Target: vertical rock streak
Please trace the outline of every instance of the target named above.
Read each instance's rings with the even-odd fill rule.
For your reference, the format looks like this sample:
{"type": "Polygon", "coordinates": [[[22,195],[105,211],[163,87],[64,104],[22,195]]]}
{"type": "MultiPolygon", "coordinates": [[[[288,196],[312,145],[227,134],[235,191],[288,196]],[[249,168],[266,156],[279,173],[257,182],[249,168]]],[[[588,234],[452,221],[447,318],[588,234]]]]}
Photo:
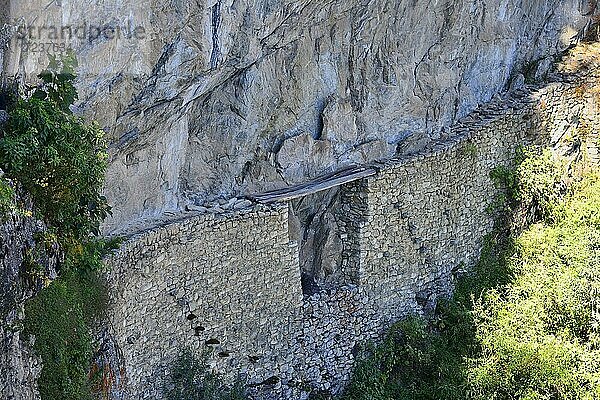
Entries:
{"type": "Polygon", "coordinates": [[[222,0],[218,0],[213,6],[211,10],[212,41],[212,49],[211,53],[210,60],[211,69],[216,69],[220,61],[221,57],[221,53],[219,45],[219,30],[221,23],[221,12],[222,0]]]}

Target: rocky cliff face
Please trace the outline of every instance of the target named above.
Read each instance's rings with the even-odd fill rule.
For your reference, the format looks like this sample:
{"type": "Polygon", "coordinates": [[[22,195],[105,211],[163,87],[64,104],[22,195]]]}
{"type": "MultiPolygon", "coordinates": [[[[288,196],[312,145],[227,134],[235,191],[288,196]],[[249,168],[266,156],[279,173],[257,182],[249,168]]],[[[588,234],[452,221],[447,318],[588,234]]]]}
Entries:
{"type": "MultiPolygon", "coordinates": [[[[38,400],[37,380],[41,370],[41,360],[32,351],[32,341],[22,336],[25,301],[35,295],[41,287],[45,278],[52,279],[56,277],[56,267],[58,259],[58,247],[47,247],[39,242],[39,235],[43,235],[46,229],[43,223],[30,216],[31,204],[25,199],[18,199],[18,209],[8,215],[0,215],[0,378],[0,400],[38,400]],[[28,261],[33,261],[43,268],[38,276],[27,270],[28,261]]],[[[0,179],[2,174],[0,169],[0,179]]]]}
{"type": "Polygon", "coordinates": [[[587,0],[362,0],[335,1],[295,0],[104,1],[100,0],[27,1],[11,0],[6,18],[28,30],[12,30],[11,50],[2,56],[6,74],[32,75],[47,63],[46,54],[31,43],[66,43],[74,48],[80,62],[81,111],[101,122],[113,140],[106,192],[116,211],[107,225],[107,231],[116,230],[141,217],[155,217],[193,202],[199,203],[219,197],[285,186],[346,165],[412,151],[443,134],[444,128],[505,88],[543,77],[552,60],[552,55],[572,42],[594,11],[595,3],[587,0]],[[86,27],[87,34],[60,39],[65,27],[86,27]],[[33,39],[27,47],[17,38],[19,32],[33,39]],[[57,27],[53,37],[51,29],[40,31],[39,27],[57,27]]]}

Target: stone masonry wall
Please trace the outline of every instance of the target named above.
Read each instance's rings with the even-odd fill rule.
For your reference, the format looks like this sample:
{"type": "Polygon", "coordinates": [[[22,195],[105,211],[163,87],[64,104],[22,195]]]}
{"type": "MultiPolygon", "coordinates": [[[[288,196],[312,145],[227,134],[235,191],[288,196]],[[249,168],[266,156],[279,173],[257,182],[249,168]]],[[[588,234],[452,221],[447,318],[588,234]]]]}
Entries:
{"type": "Polygon", "coordinates": [[[561,150],[565,153],[584,147],[591,158],[596,157],[600,127],[596,76],[592,74],[575,79],[562,76],[561,80],[541,88],[522,89],[494,100],[457,124],[444,138],[420,153],[372,165],[380,171],[374,176],[341,186],[339,209],[336,214],[341,242],[340,264],[348,280],[320,292],[302,295],[297,243],[289,239],[288,204],[272,206],[254,205],[247,210],[221,215],[196,215],[132,237],[109,261],[113,297],[112,322],[115,340],[123,355],[127,384],[119,398],[132,399],[160,398],[164,379],[175,356],[185,346],[199,353],[212,348],[209,364],[232,378],[239,372],[249,385],[252,399],[306,399],[310,390],[338,394],[351,373],[356,346],[368,340],[377,340],[390,324],[409,314],[431,311],[439,297],[451,294],[454,272],[470,266],[479,256],[484,236],[492,230],[494,217],[487,208],[497,192],[489,175],[493,168],[512,163],[517,145],[531,143],[568,144],[561,150]],[[587,132],[587,143],[577,143],[583,131],[587,132]]]}
{"type": "Polygon", "coordinates": [[[150,231],[131,239],[107,262],[111,267],[109,278],[114,307],[111,312],[111,322],[118,347],[122,350],[127,380],[127,390],[123,391],[122,398],[156,398],[162,392],[164,375],[180,350],[186,347],[199,352],[207,348],[214,348],[216,356],[214,360],[222,370],[252,369],[265,363],[273,363],[273,357],[284,353],[289,346],[291,318],[302,303],[297,247],[288,237],[287,207],[280,206],[276,208],[241,212],[234,216],[203,215],[198,216],[150,231]]]}
{"type": "Polygon", "coordinates": [[[445,142],[430,153],[416,156],[411,159],[388,162],[378,175],[368,180],[365,221],[360,234],[359,269],[360,287],[391,321],[411,313],[422,313],[432,310],[438,297],[449,295],[452,287],[452,273],[464,265],[471,265],[478,257],[483,238],[493,229],[493,217],[488,210],[496,191],[489,173],[497,166],[510,164],[515,157],[516,146],[529,141],[528,135],[536,132],[531,114],[518,109],[513,113],[507,113],[453,140],[445,142]]]}
{"type": "Polygon", "coordinates": [[[565,140],[566,135],[575,138],[589,136],[584,153],[596,158],[597,134],[600,130],[600,123],[597,119],[599,100],[593,89],[596,78],[589,76],[585,78],[556,82],[534,90],[521,90],[498,98],[452,128],[449,140],[444,140],[415,155],[382,163],[378,175],[345,187],[346,209],[360,210],[361,222],[352,244],[357,257],[354,261],[359,287],[379,310],[386,321],[395,321],[409,313],[425,313],[432,310],[440,296],[447,296],[451,293],[454,272],[469,266],[478,259],[484,238],[493,228],[494,219],[489,207],[497,191],[489,174],[495,167],[512,164],[518,146],[536,142],[555,146],[567,144],[566,152],[579,145],[565,140]]]}

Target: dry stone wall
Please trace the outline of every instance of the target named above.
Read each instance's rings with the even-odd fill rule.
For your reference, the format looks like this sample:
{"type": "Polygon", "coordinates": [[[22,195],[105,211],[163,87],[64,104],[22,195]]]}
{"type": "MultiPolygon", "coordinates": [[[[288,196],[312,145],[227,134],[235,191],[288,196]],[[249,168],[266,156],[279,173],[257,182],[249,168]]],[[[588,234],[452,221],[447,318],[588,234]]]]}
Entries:
{"type": "Polygon", "coordinates": [[[297,246],[288,239],[287,207],[281,206],[270,209],[259,209],[226,216],[209,215],[199,216],[146,232],[130,240],[109,260],[111,289],[114,307],[111,313],[111,323],[118,346],[123,352],[128,390],[120,390],[123,398],[154,398],[162,391],[164,374],[180,350],[186,347],[199,351],[209,348],[215,351],[220,369],[234,370],[248,367],[257,361],[274,363],[274,358],[284,353],[289,347],[293,314],[302,304],[297,246]]]}
{"type": "Polygon", "coordinates": [[[493,229],[493,220],[489,207],[496,190],[489,174],[497,166],[510,164],[515,157],[516,146],[532,140],[530,134],[537,131],[531,114],[519,109],[512,110],[452,140],[444,142],[432,149],[430,153],[417,155],[412,158],[388,162],[376,176],[370,179],[355,191],[366,193],[362,226],[359,235],[358,266],[359,286],[385,313],[390,320],[395,320],[407,314],[425,312],[433,308],[438,297],[448,295],[452,287],[452,273],[464,265],[468,265],[477,259],[484,237],[493,229]]]}
{"type": "Polygon", "coordinates": [[[112,323],[116,341],[124,356],[124,366],[128,380],[122,399],[160,398],[169,368],[179,350],[187,346],[199,354],[212,348],[209,365],[233,378],[238,372],[249,384],[251,397],[258,399],[305,399],[311,390],[339,393],[350,374],[357,345],[379,337],[390,324],[411,313],[428,313],[438,298],[451,294],[454,272],[473,263],[480,253],[484,236],[492,230],[494,217],[487,209],[496,192],[489,174],[494,167],[512,163],[517,145],[535,142],[554,144],[585,129],[591,139],[584,145],[591,157],[597,157],[599,96],[593,89],[598,77],[590,75],[576,79],[565,78],[541,88],[522,89],[497,99],[455,125],[445,138],[419,153],[374,165],[379,174],[339,187],[339,208],[335,213],[341,247],[339,254],[343,280],[316,293],[302,293],[298,244],[290,239],[289,204],[271,206],[257,205],[225,215],[196,215],[134,236],[109,260],[113,297],[112,323]]]}

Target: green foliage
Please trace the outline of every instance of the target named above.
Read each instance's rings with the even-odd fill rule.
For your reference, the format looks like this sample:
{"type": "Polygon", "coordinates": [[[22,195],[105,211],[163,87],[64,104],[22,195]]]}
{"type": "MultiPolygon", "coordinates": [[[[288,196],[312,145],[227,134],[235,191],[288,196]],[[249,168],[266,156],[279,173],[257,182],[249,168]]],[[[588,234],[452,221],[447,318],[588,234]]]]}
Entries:
{"type": "Polygon", "coordinates": [[[86,241],[77,243],[67,249],[67,251],[63,268],[67,270],[86,271],[97,271],[103,268],[102,258],[111,251],[117,249],[122,241],[119,237],[107,240],[101,239],[89,239],[86,241]]]}
{"type": "Polygon", "coordinates": [[[489,175],[500,192],[493,203],[493,210],[498,211],[500,215],[512,221],[513,229],[518,230],[536,221],[554,217],[555,208],[559,203],[566,190],[563,173],[564,168],[560,160],[555,157],[549,149],[530,148],[517,150],[516,167],[498,166],[489,175]]]}
{"type": "MultiPolygon", "coordinates": [[[[36,216],[46,222],[49,231],[35,238],[35,245],[25,255],[22,269],[30,279],[49,283],[37,261],[50,244],[58,243],[65,256],[60,266],[60,276],[26,304],[24,330],[25,335],[35,335],[34,351],[42,358],[43,367],[38,384],[42,400],[93,399],[89,374],[93,354],[90,327],[95,320],[103,315],[107,302],[106,286],[100,277],[103,255],[116,244],[95,239],[101,222],[111,211],[101,193],[107,157],[103,131],[95,124],[88,124],[71,112],[70,107],[78,97],[74,85],[76,61],[71,54],[60,60],[52,58],[48,69],[39,75],[43,82],[28,98],[17,98],[9,107],[9,117],[0,134],[0,167],[31,196],[35,207],[36,216]]],[[[7,199],[14,195],[0,179],[0,212],[4,207],[7,199]]]]}
{"type": "MultiPolygon", "coordinates": [[[[73,82],[73,60],[67,59],[62,66],[64,73],[52,68],[40,75],[44,83],[30,98],[18,99],[9,109],[9,118],[0,137],[0,165],[10,178],[17,180],[32,197],[40,215],[59,232],[59,237],[74,240],[84,240],[91,233],[97,234],[100,222],[105,218],[110,210],[105,199],[101,194],[107,157],[103,131],[95,124],[87,124],[80,118],[72,114],[69,107],[76,98],[73,82]]],[[[59,68],[55,59],[50,67],[59,68]]]]}
{"type": "Polygon", "coordinates": [[[190,350],[185,350],[176,360],[169,375],[170,381],[165,389],[164,393],[166,400],[242,400],[246,398],[241,384],[237,384],[232,387],[223,384],[219,376],[207,370],[205,362],[195,357],[190,350]]]}
{"type": "Polygon", "coordinates": [[[53,55],[49,55],[50,62],[48,68],[39,75],[45,85],[36,89],[32,97],[52,103],[59,107],[64,112],[68,114],[70,113],[69,107],[74,104],[78,97],[77,91],[72,84],[76,77],[75,71],[78,65],[74,52],[68,52],[60,59],[53,55]]]}
{"type": "Polygon", "coordinates": [[[489,211],[498,213],[499,217],[510,217],[512,212],[517,208],[519,196],[518,177],[516,169],[502,165],[495,168],[490,172],[490,176],[495,186],[499,191],[498,195],[494,197],[489,211]]]}
{"type": "Polygon", "coordinates": [[[523,227],[537,221],[548,221],[558,215],[555,215],[556,207],[561,204],[561,200],[566,192],[566,187],[563,174],[564,168],[560,160],[555,157],[549,149],[539,150],[530,151],[526,158],[519,166],[517,170],[518,182],[518,195],[517,200],[521,207],[520,215],[514,215],[513,219],[519,217],[526,219],[519,221],[523,227]]]}
{"type": "Polygon", "coordinates": [[[387,335],[382,343],[376,346],[370,345],[365,354],[369,356],[362,359],[355,369],[353,378],[342,399],[355,400],[369,399],[374,400],[394,400],[419,398],[424,399],[462,399],[464,377],[461,370],[457,366],[461,361],[452,350],[452,340],[450,336],[433,335],[424,320],[417,318],[410,318],[394,326],[387,335]],[[445,385],[430,385],[441,378],[445,385]]]}
{"type": "Polygon", "coordinates": [[[15,201],[16,195],[14,188],[10,185],[8,181],[1,177],[0,178],[0,221],[5,218],[8,214],[16,209],[15,201]]]}
{"type": "Polygon", "coordinates": [[[90,333],[90,326],[105,315],[108,303],[106,283],[100,273],[102,266],[101,259],[106,253],[115,248],[116,243],[112,241],[91,240],[72,248],[65,261],[67,265],[58,279],[52,282],[35,297],[26,303],[25,335],[35,335],[34,351],[43,359],[43,369],[38,383],[42,399],[94,399],[89,373],[93,354],[90,333]]]}
{"type": "Polygon", "coordinates": [[[434,319],[429,321],[418,317],[412,317],[393,326],[382,343],[376,346],[370,345],[357,364],[353,374],[353,379],[341,399],[348,400],[401,400],[405,399],[452,400],[461,400],[469,398],[468,371],[463,360],[478,354],[480,347],[476,339],[476,327],[473,317],[473,298],[487,289],[506,283],[510,278],[510,272],[507,267],[506,258],[512,243],[506,234],[494,233],[486,238],[485,244],[480,260],[471,273],[462,277],[459,281],[452,299],[438,302],[434,319]]]}
{"type": "Polygon", "coordinates": [[[597,399],[600,394],[600,338],[598,330],[599,317],[597,306],[600,296],[600,182],[598,175],[591,175],[575,186],[574,191],[562,205],[563,218],[534,225],[520,236],[516,242],[516,253],[510,261],[516,277],[510,284],[497,290],[490,290],[477,304],[475,312],[478,342],[482,344],[482,355],[470,361],[469,376],[475,399],[597,399]]]}
{"type": "Polygon", "coordinates": [[[42,399],[80,400],[85,399],[93,399],[88,373],[93,354],[89,326],[97,317],[99,312],[107,302],[105,286],[96,271],[74,271],[66,273],[54,281],[26,304],[25,335],[35,335],[34,351],[43,359],[43,368],[38,383],[42,399]]]}
{"type": "Polygon", "coordinates": [[[466,156],[473,157],[477,156],[478,150],[476,144],[471,141],[469,141],[464,145],[463,150],[463,152],[466,156]]]}
{"type": "Polygon", "coordinates": [[[502,193],[496,205],[501,217],[494,233],[487,238],[479,261],[472,272],[460,278],[452,299],[439,303],[433,320],[411,318],[394,326],[382,343],[369,348],[357,364],[352,381],[342,399],[354,400],[421,399],[596,399],[600,398],[600,246],[600,179],[597,173],[586,176],[568,191],[563,183],[564,166],[547,151],[525,151],[514,168],[501,167],[494,170],[491,176],[502,193]]]}

